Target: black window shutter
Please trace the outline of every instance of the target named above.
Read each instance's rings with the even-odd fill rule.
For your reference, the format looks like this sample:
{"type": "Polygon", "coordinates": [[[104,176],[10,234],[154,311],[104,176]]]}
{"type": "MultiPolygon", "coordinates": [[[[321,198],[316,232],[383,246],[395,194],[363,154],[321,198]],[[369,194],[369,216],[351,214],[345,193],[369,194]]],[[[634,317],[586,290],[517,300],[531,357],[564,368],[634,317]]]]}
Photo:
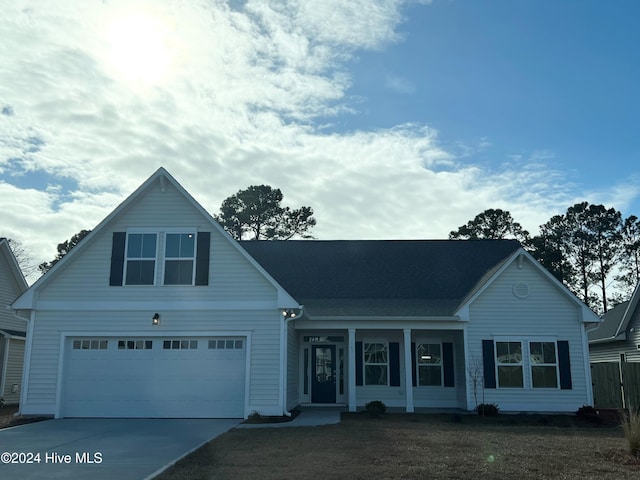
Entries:
{"type": "Polygon", "coordinates": [[[412,342],[411,345],[411,353],[412,359],[411,357],[412,375],[412,382],[413,386],[417,386],[417,371],[416,350],[416,343],[412,342]]]}
{"type": "Polygon", "coordinates": [[[196,264],[195,285],[208,285],[210,253],[210,232],[198,232],[197,237],[197,251],[196,264]]]}
{"type": "Polygon", "coordinates": [[[484,375],[484,380],[485,388],[496,388],[495,364],[494,349],[494,345],[492,340],[482,340],[483,361],[484,369],[483,371],[484,375]]]}
{"type": "Polygon", "coordinates": [[[455,385],[454,357],[453,352],[453,344],[449,342],[445,342],[442,344],[443,366],[444,387],[454,387],[455,385]]]}
{"type": "Polygon", "coordinates": [[[355,355],[356,377],[356,386],[363,386],[363,346],[362,342],[355,342],[355,355]]]}
{"type": "Polygon", "coordinates": [[[560,385],[561,389],[572,389],[571,369],[569,351],[569,341],[557,341],[558,359],[559,365],[560,385]]]}
{"type": "Polygon", "coordinates": [[[400,386],[400,363],[399,342],[389,342],[389,356],[390,386],[400,386]]]}
{"type": "Polygon", "coordinates": [[[113,232],[112,241],[112,249],[111,260],[110,277],[109,286],[123,286],[123,276],[125,256],[125,252],[126,232],[113,232]]]}

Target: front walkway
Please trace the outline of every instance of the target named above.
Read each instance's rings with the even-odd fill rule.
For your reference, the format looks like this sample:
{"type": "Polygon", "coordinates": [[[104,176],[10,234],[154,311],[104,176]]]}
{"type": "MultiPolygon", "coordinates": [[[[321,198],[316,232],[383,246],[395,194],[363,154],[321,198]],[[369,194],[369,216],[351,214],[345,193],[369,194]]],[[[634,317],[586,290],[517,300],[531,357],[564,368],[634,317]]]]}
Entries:
{"type": "Polygon", "coordinates": [[[139,480],[151,478],[170,465],[207,442],[237,425],[242,420],[236,419],[61,419],[44,421],[0,430],[0,452],[2,459],[0,466],[0,478],[28,480],[45,479],[139,480]],[[13,455],[17,463],[4,463],[13,455]]]}

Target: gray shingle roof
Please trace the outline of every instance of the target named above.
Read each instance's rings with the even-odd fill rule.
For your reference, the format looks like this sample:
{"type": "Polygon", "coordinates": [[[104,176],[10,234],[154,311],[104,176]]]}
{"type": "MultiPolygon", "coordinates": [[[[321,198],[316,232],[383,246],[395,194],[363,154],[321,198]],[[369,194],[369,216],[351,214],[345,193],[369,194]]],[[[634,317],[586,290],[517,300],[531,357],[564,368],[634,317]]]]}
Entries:
{"type": "Polygon", "coordinates": [[[305,306],[305,312],[312,317],[341,316],[450,316],[484,276],[519,248],[520,244],[514,240],[393,240],[289,241],[244,241],[239,243],[252,256],[298,301],[305,306]]]}
{"type": "Polygon", "coordinates": [[[621,340],[625,340],[632,319],[640,303],[640,284],[638,284],[635,289],[629,301],[623,302],[605,313],[599,326],[588,333],[588,340],[592,343],[601,343],[621,340]]]}
{"type": "Polygon", "coordinates": [[[626,312],[630,301],[625,301],[608,310],[602,318],[602,321],[597,328],[588,332],[588,341],[594,341],[613,340],[617,332],[624,315],[626,312]]]}

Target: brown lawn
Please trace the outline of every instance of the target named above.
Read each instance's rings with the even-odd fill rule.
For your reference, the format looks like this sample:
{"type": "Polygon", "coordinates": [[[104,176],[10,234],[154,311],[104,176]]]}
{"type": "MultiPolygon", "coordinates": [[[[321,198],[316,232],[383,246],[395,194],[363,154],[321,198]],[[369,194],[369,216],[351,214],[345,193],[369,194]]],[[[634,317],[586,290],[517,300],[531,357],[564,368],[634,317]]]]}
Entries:
{"type": "Polygon", "coordinates": [[[210,442],[160,475],[158,480],[183,479],[368,479],[595,479],[640,479],[640,459],[635,459],[625,452],[625,441],[620,427],[587,426],[578,424],[574,417],[513,417],[481,418],[473,416],[433,415],[389,415],[376,419],[360,414],[344,414],[341,424],[318,427],[235,429],[210,442]]]}

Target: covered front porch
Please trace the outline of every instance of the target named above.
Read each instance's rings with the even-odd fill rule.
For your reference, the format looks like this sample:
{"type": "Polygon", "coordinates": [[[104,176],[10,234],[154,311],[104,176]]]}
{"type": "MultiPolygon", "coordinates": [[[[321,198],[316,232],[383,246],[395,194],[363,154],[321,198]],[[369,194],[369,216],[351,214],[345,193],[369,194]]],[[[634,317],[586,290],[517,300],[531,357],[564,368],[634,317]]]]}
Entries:
{"type": "Polygon", "coordinates": [[[349,325],[345,328],[323,322],[321,326],[305,320],[296,323],[290,334],[289,344],[298,346],[289,356],[288,405],[345,405],[352,413],[374,400],[380,400],[390,407],[401,407],[407,412],[414,412],[416,408],[444,408],[467,409],[467,373],[465,358],[465,323],[460,321],[444,321],[422,322],[418,325],[403,325],[400,329],[397,321],[386,324],[349,325]]]}

